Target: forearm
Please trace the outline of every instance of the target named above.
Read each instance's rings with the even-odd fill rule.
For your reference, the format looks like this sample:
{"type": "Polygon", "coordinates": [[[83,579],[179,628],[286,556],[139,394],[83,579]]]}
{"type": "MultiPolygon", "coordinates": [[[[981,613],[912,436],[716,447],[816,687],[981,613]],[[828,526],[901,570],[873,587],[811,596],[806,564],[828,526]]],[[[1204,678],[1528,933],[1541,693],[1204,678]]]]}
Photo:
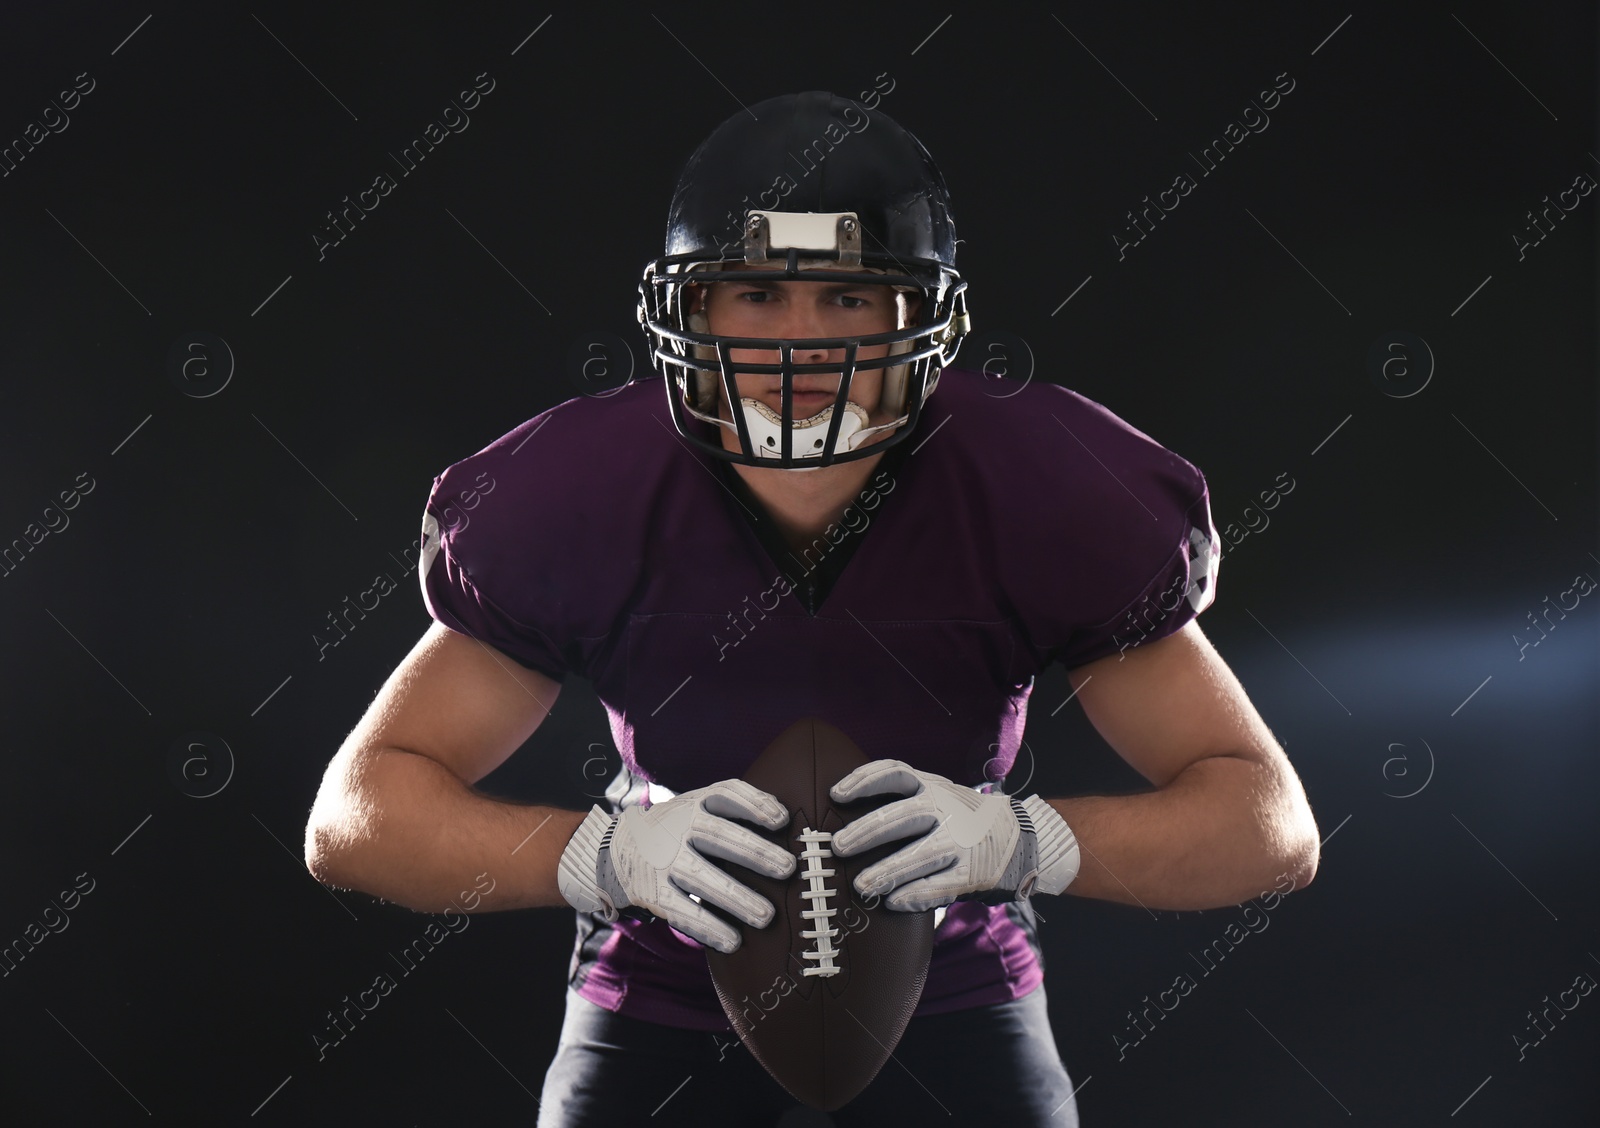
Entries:
{"type": "Polygon", "coordinates": [[[1124,796],[1092,796],[1049,800],[1075,833],[1081,852],[1079,873],[1066,893],[1163,910],[1209,909],[1241,903],[1272,887],[1285,872],[1301,887],[1311,880],[1317,864],[1316,831],[1298,781],[1287,781],[1269,765],[1230,755],[1197,760],[1160,790],[1124,796]]]}
{"type": "Polygon", "coordinates": [[[441,912],[449,907],[478,912],[565,904],[555,881],[560,854],[586,812],[514,803],[479,794],[436,760],[395,748],[340,753],[331,765],[312,812],[306,835],[306,861],[313,875],[326,884],[354,888],[422,912],[441,912]]]}

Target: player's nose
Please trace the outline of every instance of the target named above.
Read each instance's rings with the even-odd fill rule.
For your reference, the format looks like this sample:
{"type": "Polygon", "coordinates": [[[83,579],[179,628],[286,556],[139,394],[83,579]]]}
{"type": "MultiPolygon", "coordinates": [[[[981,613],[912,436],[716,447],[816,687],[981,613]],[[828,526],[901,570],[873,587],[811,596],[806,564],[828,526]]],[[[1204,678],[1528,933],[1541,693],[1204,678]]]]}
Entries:
{"type": "MultiPolygon", "coordinates": [[[[810,283],[795,283],[796,291],[791,293],[778,315],[774,329],[775,335],[786,340],[825,339],[831,335],[810,283]]],[[[818,361],[828,358],[830,353],[840,351],[823,347],[808,346],[804,350],[795,349],[797,362],[802,351],[818,361]]]]}

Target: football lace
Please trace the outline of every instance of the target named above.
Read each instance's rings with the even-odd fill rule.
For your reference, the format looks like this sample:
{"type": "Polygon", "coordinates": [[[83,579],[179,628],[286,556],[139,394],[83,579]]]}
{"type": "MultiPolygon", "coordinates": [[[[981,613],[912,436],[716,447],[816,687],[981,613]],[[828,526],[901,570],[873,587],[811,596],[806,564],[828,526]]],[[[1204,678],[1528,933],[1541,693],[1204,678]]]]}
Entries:
{"type": "Polygon", "coordinates": [[[833,976],[843,970],[832,962],[840,950],[833,945],[840,932],[830,924],[837,911],[833,906],[836,890],[825,883],[826,879],[834,876],[836,870],[823,866],[823,860],[833,856],[830,848],[832,833],[813,830],[807,826],[798,837],[806,845],[799,857],[805,867],[798,875],[806,880],[807,886],[799,895],[811,905],[800,914],[814,926],[800,932],[802,938],[816,941],[816,946],[801,952],[802,958],[816,963],[801,970],[804,976],[833,976]]]}

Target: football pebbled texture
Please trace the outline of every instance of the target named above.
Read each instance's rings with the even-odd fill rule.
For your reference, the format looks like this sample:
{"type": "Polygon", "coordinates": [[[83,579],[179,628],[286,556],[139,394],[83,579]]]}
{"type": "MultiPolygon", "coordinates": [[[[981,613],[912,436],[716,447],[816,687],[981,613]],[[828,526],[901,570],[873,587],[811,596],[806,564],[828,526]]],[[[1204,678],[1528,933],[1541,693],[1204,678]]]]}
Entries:
{"type": "Polygon", "coordinates": [[[775,918],[761,930],[732,919],[742,944],[732,955],[706,948],[711,977],[726,1015],[748,1050],[789,1094],[810,1107],[829,1112],[852,1100],[874,1079],[901,1038],[920,999],[932,954],[935,912],[898,912],[856,894],[853,880],[863,869],[907,844],[902,838],[846,859],[831,855],[830,836],[855,819],[900,796],[876,796],[836,805],[827,792],[842,777],[869,760],[843,732],[819,718],[805,718],[781,733],[740,778],[776,797],[792,814],[785,831],[751,828],[795,853],[798,867],[789,879],[777,880],[720,859],[715,863],[775,905],[775,918]]]}

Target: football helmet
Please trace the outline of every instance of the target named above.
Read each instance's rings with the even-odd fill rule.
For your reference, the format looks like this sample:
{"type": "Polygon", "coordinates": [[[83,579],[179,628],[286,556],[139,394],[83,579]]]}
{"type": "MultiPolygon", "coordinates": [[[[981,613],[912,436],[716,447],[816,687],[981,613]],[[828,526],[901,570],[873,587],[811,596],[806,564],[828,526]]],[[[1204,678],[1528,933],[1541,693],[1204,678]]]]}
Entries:
{"type": "Polygon", "coordinates": [[[721,460],[771,468],[807,470],[878,454],[909,437],[943,367],[949,365],[970,325],[963,281],[955,268],[955,230],[944,178],[919,140],[881,111],[824,91],[771,98],[727,119],[690,156],[678,180],[669,211],[664,254],[644,266],[637,314],[657,372],[663,377],[674,425],[687,441],[721,460]],[[735,337],[713,334],[703,311],[693,310],[691,286],[725,280],[854,282],[887,285],[922,297],[914,325],[868,336],[797,339],[735,337]],[[840,377],[833,404],[805,419],[794,419],[793,379],[814,374],[840,377]],[[849,397],[854,374],[872,368],[883,369],[881,408],[895,418],[871,427],[866,410],[849,397]],[[737,392],[735,372],[781,378],[781,412],[737,392]],[[795,350],[842,350],[842,360],[796,365],[795,350]],[[734,362],[731,349],[763,350],[777,355],[777,363],[734,362]],[[732,406],[732,420],[719,418],[719,386],[732,406]],[[726,449],[718,427],[737,434],[739,451],[726,449]],[[872,346],[888,346],[883,357],[861,357],[872,346]]]}

